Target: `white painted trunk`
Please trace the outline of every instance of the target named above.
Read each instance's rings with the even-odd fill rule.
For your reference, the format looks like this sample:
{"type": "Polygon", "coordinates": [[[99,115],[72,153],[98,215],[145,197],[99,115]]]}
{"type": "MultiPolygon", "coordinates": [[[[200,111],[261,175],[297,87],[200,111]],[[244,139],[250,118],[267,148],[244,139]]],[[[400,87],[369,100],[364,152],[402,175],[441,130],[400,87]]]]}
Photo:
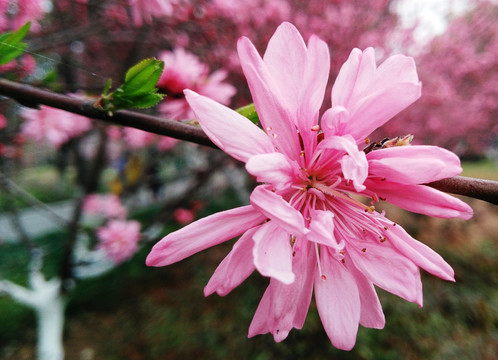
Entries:
{"type": "Polygon", "coordinates": [[[65,308],[65,302],[62,296],[58,294],[52,301],[41,304],[36,309],[38,324],[38,360],[63,360],[64,356],[63,339],[64,316],[65,308]]]}

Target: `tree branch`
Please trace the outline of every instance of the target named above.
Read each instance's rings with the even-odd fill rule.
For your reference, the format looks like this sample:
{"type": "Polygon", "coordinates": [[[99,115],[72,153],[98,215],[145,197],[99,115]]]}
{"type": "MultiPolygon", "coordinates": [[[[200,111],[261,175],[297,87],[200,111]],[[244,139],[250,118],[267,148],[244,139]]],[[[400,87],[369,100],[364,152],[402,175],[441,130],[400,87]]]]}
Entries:
{"type": "MultiPolygon", "coordinates": [[[[176,121],[164,119],[160,117],[124,110],[114,112],[112,116],[94,107],[92,102],[83,100],[41,89],[28,85],[0,79],[0,93],[30,107],[42,104],[106,122],[135,128],[157,134],[216,148],[212,142],[200,128],[176,121]]],[[[498,205],[498,181],[485,180],[458,176],[452,178],[440,180],[427,185],[439,190],[480,199],[498,205]]]]}
{"type": "Polygon", "coordinates": [[[440,180],[426,184],[427,185],[441,191],[462,195],[486,201],[496,205],[498,205],[498,181],[479,179],[469,177],[459,176],[440,180]]]}
{"type": "Polygon", "coordinates": [[[211,147],[216,147],[202,130],[198,127],[182,123],[178,121],[164,119],[159,117],[131,111],[123,110],[114,112],[112,116],[105,112],[94,107],[92,101],[88,101],[65,95],[56,93],[38,88],[30,85],[13,82],[4,79],[0,79],[0,94],[11,98],[26,106],[35,106],[42,104],[106,122],[135,128],[157,134],[171,137],[211,147]]]}

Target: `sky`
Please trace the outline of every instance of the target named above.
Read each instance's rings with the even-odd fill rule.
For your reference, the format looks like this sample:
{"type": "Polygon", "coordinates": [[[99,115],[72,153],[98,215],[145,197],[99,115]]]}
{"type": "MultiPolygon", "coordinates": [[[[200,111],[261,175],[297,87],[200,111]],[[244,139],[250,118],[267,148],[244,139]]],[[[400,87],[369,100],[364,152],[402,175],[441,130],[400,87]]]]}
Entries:
{"type": "Polygon", "coordinates": [[[415,39],[421,43],[425,43],[433,37],[442,33],[446,30],[447,24],[446,17],[448,13],[461,14],[471,6],[472,0],[400,0],[395,8],[399,12],[401,19],[401,23],[403,27],[410,27],[414,25],[418,22],[419,24],[416,29],[414,35],[415,39]]]}

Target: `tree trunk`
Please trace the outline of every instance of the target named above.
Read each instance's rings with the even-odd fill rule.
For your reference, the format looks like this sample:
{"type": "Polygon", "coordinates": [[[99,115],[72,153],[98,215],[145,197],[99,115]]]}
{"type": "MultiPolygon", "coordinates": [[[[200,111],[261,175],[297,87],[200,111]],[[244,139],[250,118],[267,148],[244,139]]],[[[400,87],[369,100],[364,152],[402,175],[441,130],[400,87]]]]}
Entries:
{"type": "Polygon", "coordinates": [[[38,360],[63,360],[64,356],[63,339],[64,315],[66,303],[62,295],[58,294],[54,298],[39,305],[36,309],[38,324],[38,360]]]}

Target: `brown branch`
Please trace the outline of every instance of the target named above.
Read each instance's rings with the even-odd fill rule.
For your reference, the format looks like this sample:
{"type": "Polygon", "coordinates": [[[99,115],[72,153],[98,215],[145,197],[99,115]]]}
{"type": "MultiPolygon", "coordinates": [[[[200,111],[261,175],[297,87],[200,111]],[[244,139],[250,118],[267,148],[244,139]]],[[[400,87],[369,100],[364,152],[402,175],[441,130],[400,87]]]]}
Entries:
{"type": "MultiPolygon", "coordinates": [[[[190,125],[175,121],[131,111],[117,111],[111,116],[105,112],[95,108],[91,102],[37,88],[29,85],[12,82],[4,79],[0,79],[0,94],[16,100],[22,104],[36,105],[41,104],[57,108],[106,122],[135,128],[157,134],[216,148],[212,142],[200,128],[190,125]]],[[[480,199],[498,205],[498,181],[477,179],[459,176],[426,184],[439,190],[480,199]]]]}
{"type": "Polygon", "coordinates": [[[24,105],[31,106],[42,104],[106,122],[139,129],[153,133],[212,147],[216,147],[203,131],[198,127],[182,123],[177,121],[164,119],[159,117],[131,111],[123,110],[114,112],[112,116],[105,112],[94,107],[92,102],[65,95],[59,94],[28,85],[0,79],[0,94],[11,98],[24,105]]]}
{"type": "Polygon", "coordinates": [[[498,181],[479,179],[461,176],[455,177],[444,179],[427,184],[429,186],[442,191],[470,197],[486,201],[496,205],[498,205],[498,181]]]}

